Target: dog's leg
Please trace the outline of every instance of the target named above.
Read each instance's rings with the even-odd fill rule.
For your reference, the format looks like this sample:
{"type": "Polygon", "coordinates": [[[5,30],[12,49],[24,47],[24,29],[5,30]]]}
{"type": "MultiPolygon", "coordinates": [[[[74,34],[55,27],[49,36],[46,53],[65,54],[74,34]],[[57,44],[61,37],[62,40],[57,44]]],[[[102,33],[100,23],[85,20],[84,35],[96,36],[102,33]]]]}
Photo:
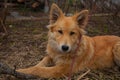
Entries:
{"type": "Polygon", "coordinates": [[[51,67],[44,67],[34,66],[29,68],[16,70],[19,72],[26,73],[24,74],[29,74],[37,76],[46,78],[55,77],[60,77],[68,73],[70,69],[69,66],[64,64],[65,65],[59,65],[51,67]]]}
{"type": "Polygon", "coordinates": [[[44,57],[36,66],[41,66],[41,67],[49,65],[47,64],[53,61],[52,60],[49,56],[48,56],[44,57]]]}
{"type": "Polygon", "coordinates": [[[119,66],[120,66],[120,42],[116,43],[116,44],[113,49],[114,59],[115,63],[119,66]]]}

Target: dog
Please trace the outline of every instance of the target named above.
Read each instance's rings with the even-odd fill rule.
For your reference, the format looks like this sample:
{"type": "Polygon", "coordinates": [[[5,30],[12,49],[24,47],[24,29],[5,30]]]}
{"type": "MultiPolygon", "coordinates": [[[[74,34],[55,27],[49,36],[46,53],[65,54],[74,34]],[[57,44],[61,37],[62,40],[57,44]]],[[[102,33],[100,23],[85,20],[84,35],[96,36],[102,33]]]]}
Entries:
{"type": "Polygon", "coordinates": [[[85,35],[85,31],[84,28],[86,27],[88,20],[89,11],[87,10],[83,10],[80,12],[72,16],[65,16],[61,9],[55,4],[53,3],[51,7],[50,14],[50,24],[47,26],[49,30],[48,33],[48,39],[47,50],[47,55],[36,65],[35,66],[24,69],[19,69],[16,71],[20,72],[46,78],[54,78],[61,77],[66,75],[67,76],[71,73],[73,73],[87,69],[87,68],[92,69],[101,69],[111,67],[117,64],[119,67],[120,65],[120,37],[111,35],[111,36],[108,35],[104,36],[100,36],[90,37],[85,35]],[[46,66],[51,62],[55,64],[54,65],[49,67],[50,66],[46,66]]]}

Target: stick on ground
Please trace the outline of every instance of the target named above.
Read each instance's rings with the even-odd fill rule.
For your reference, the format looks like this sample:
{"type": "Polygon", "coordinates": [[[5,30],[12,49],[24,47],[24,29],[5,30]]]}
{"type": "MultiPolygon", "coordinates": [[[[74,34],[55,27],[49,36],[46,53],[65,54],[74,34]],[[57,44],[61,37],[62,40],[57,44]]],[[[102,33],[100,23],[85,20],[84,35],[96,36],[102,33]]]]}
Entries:
{"type": "Polygon", "coordinates": [[[79,80],[91,71],[89,70],[87,71],[83,74],[79,76],[77,80],[79,80]]]}
{"type": "Polygon", "coordinates": [[[15,71],[15,69],[10,68],[7,64],[3,63],[0,62],[0,74],[6,74],[14,76],[19,79],[37,79],[39,77],[35,76],[26,74],[15,71]]]}

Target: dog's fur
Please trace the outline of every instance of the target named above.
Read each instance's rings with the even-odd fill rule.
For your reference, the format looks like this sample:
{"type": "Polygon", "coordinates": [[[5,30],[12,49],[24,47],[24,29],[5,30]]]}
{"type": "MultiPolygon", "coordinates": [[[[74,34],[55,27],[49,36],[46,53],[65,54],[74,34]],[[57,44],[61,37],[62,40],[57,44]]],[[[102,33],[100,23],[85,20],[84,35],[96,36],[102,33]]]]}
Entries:
{"type": "Polygon", "coordinates": [[[50,15],[50,23],[48,26],[49,31],[48,34],[49,40],[48,38],[47,50],[47,54],[48,54],[40,63],[35,66],[29,68],[16,70],[27,74],[37,75],[36,76],[48,78],[51,77],[60,77],[66,75],[67,75],[72,72],[71,71],[70,69],[72,64],[73,58],[75,55],[75,59],[73,68],[73,72],[78,72],[76,71],[87,69],[85,68],[94,69],[101,69],[107,67],[111,67],[116,64],[119,66],[120,66],[120,37],[114,36],[103,36],[89,37],[85,35],[85,33],[84,29],[87,23],[88,17],[88,10],[84,10],[78,13],[71,17],[65,17],[61,9],[55,4],[53,4],[51,8],[50,15]],[[52,62],[56,65],[50,67],[46,66],[51,62],[52,62]],[[62,48],[64,45],[69,47],[70,48],[64,51],[62,48]],[[80,44],[79,42],[80,40],[80,44]]]}

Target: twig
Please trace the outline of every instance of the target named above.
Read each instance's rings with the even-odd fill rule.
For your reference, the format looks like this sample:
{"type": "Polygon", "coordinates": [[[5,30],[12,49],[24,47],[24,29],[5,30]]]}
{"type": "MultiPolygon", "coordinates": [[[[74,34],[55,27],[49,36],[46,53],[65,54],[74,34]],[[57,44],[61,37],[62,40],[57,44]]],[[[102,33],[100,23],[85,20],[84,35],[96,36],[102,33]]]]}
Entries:
{"type": "Polygon", "coordinates": [[[31,79],[37,79],[39,77],[31,75],[18,72],[14,69],[10,68],[7,64],[3,63],[0,62],[0,74],[6,74],[14,76],[19,79],[25,80],[28,79],[26,80],[31,79]]]}
{"type": "Polygon", "coordinates": [[[5,0],[4,3],[4,7],[2,11],[1,12],[0,19],[1,29],[2,27],[4,31],[7,35],[7,32],[8,34],[5,23],[6,21],[6,17],[8,12],[6,2],[7,4],[7,0],[5,0]]]}
{"type": "Polygon", "coordinates": [[[0,22],[2,26],[5,33],[7,34],[8,33],[5,25],[3,20],[0,19],[0,22]]]}
{"type": "Polygon", "coordinates": [[[40,17],[36,18],[27,17],[25,18],[15,18],[17,19],[13,18],[8,18],[7,21],[15,22],[18,21],[30,21],[28,20],[32,21],[36,21],[45,20],[49,20],[49,18],[48,17],[44,18],[38,18],[40,17]]]}
{"type": "Polygon", "coordinates": [[[83,77],[90,72],[90,69],[83,74],[78,77],[77,80],[79,80],[83,77]]]}

